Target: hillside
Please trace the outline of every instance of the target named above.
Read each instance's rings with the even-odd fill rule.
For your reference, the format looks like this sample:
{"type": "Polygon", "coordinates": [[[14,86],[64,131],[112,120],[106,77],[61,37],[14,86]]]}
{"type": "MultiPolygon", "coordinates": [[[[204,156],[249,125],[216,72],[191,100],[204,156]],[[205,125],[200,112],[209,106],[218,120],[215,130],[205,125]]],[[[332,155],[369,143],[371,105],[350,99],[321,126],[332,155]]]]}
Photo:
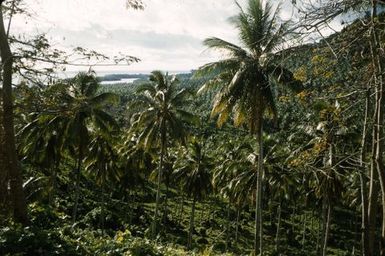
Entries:
{"type": "MultiPolygon", "coordinates": [[[[208,47],[231,49],[230,57],[204,69],[172,76],[158,70],[148,74],[114,74],[98,78],[94,73],[79,73],[73,78],[54,82],[46,86],[32,86],[26,82],[15,87],[15,121],[17,153],[23,173],[22,191],[27,201],[29,223],[20,223],[13,217],[11,192],[7,192],[4,209],[0,209],[0,255],[132,255],[136,256],[185,255],[254,255],[259,249],[265,256],[291,255],[363,255],[364,246],[361,237],[370,227],[363,227],[361,213],[371,207],[371,224],[382,222],[380,171],[383,157],[381,143],[383,139],[381,98],[380,81],[384,74],[378,74],[384,56],[373,51],[373,39],[365,22],[357,21],[318,43],[297,46],[275,54],[263,64],[255,52],[248,55],[241,48],[213,38],[204,41],[208,47]],[[100,81],[118,81],[136,78],[133,83],[100,84],[100,81]],[[212,88],[197,94],[202,85],[212,88]]],[[[381,225],[372,225],[370,230],[373,240],[380,241],[381,225]]],[[[376,26],[380,47],[385,43],[384,24],[376,26]]],[[[262,4],[246,10],[262,10],[262,4]]],[[[382,246],[375,243],[375,256],[382,246]]],[[[244,29],[242,36],[249,36],[244,29]]]]}

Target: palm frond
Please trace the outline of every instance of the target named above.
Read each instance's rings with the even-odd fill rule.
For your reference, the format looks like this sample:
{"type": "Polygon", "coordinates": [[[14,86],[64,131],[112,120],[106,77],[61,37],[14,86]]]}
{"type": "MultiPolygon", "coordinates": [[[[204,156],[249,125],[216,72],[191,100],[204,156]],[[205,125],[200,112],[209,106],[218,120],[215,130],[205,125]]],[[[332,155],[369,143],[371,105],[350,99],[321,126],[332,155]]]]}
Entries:
{"type": "Polygon", "coordinates": [[[152,71],[150,75],[149,80],[155,83],[157,87],[161,90],[165,89],[167,86],[167,76],[169,75],[164,75],[162,71],[156,70],[154,71],[152,71]]]}
{"type": "Polygon", "coordinates": [[[237,70],[240,63],[238,58],[228,58],[226,59],[206,64],[198,69],[194,74],[194,77],[199,78],[209,76],[209,79],[216,76],[221,73],[225,71],[232,70],[237,70]]]}
{"type": "Polygon", "coordinates": [[[155,84],[149,83],[142,83],[144,84],[140,84],[137,88],[135,92],[136,94],[140,94],[146,91],[147,91],[152,95],[154,95],[156,93],[156,89],[154,85],[155,84]]]}
{"type": "Polygon", "coordinates": [[[199,116],[198,116],[187,111],[181,109],[177,109],[176,112],[178,114],[178,118],[190,124],[197,125],[198,125],[200,121],[199,116]]]}
{"type": "Polygon", "coordinates": [[[219,114],[217,119],[217,123],[218,127],[222,127],[223,125],[228,119],[230,115],[230,110],[227,106],[226,108],[222,110],[219,114]]]}
{"type": "Polygon", "coordinates": [[[115,104],[119,103],[120,99],[120,96],[114,93],[103,93],[101,94],[96,96],[90,99],[90,104],[94,106],[100,106],[108,104],[115,104]]]}
{"type": "Polygon", "coordinates": [[[203,44],[208,47],[211,48],[219,50],[225,50],[230,56],[243,59],[244,58],[248,55],[246,51],[240,47],[236,45],[219,38],[215,37],[211,37],[204,40],[203,44]]]}

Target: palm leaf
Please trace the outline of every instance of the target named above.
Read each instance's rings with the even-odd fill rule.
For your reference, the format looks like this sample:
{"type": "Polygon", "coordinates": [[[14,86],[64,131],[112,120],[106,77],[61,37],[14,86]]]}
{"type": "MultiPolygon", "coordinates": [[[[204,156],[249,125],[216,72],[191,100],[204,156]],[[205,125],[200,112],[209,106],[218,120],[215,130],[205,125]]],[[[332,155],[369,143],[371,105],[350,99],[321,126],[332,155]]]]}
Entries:
{"type": "Polygon", "coordinates": [[[102,106],[108,104],[115,104],[119,103],[120,99],[120,96],[114,93],[103,93],[101,94],[96,96],[90,99],[90,104],[93,106],[102,106]]]}
{"type": "Polygon", "coordinates": [[[208,47],[211,48],[219,50],[224,50],[230,54],[230,56],[231,56],[242,59],[246,57],[248,55],[246,51],[240,47],[236,45],[219,38],[215,37],[211,37],[204,40],[203,44],[208,47]]]}

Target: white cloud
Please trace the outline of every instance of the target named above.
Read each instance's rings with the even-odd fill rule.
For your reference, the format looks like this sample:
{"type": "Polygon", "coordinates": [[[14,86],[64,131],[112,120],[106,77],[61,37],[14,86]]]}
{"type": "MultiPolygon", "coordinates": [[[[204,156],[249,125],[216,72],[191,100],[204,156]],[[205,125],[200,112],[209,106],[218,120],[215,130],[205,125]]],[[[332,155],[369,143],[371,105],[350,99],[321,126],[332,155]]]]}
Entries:
{"type": "MultiPolygon", "coordinates": [[[[136,56],[142,59],[141,63],[130,66],[128,70],[150,70],[154,69],[181,70],[196,68],[208,61],[212,61],[217,55],[210,53],[204,52],[205,48],[201,43],[204,38],[211,36],[216,36],[232,41],[237,41],[237,32],[226,20],[238,12],[233,0],[144,0],[146,6],[144,11],[126,10],[124,0],[24,0],[28,10],[33,13],[32,18],[15,17],[12,26],[12,32],[31,34],[46,32],[55,42],[63,47],[69,47],[80,46],[111,54],[122,52],[136,56]]],[[[290,16],[291,10],[282,10],[285,17],[290,16]]],[[[240,0],[241,5],[247,0],[240,0]]]]}

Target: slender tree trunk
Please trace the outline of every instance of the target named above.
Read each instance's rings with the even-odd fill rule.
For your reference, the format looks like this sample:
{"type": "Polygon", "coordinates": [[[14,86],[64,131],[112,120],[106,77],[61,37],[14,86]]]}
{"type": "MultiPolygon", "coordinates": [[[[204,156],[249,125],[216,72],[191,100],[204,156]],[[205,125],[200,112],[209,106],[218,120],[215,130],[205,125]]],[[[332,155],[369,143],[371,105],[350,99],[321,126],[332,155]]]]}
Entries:
{"type": "Polygon", "coordinates": [[[191,249],[192,245],[192,239],[194,227],[194,220],[195,212],[195,208],[196,200],[194,195],[193,199],[190,218],[190,223],[188,239],[188,243],[187,245],[188,249],[191,249]]]}
{"type": "MultiPolygon", "coordinates": [[[[3,126],[3,115],[2,96],[0,99],[0,214],[2,214],[6,215],[10,212],[8,212],[9,208],[7,204],[8,202],[8,171],[7,173],[5,154],[6,154],[5,149],[5,136],[3,126]]],[[[0,94],[1,95],[2,95],[2,91],[1,89],[0,94]]]]}
{"type": "Polygon", "coordinates": [[[322,222],[322,234],[320,237],[320,245],[319,249],[320,249],[319,255],[322,256],[324,256],[324,252],[323,251],[326,246],[325,244],[326,238],[325,240],[326,235],[326,231],[327,213],[327,199],[325,195],[324,196],[322,200],[322,214],[321,212],[322,218],[321,216],[322,222]]]}
{"type": "Polygon", "coordinates": [[[204,209],[205,211],[204,202],[203,200],[201,203],[202,208],[201,208],[200,223],[202,224],[204,220],[204,209]]]}
{"type": "Polygon", "coordinates": [[[327,202],[327,209],[326,220],[325,229],[323,245],[322,250],[322,256],[327,256],[327,248],[330,231],[331,215],[332,207],[330,203],[331,202],[327,202]]]}
{"type": "Polygon", "coordinates": [[[13,0],[12,3],[9,17],[6,33],[6,34],[8,38],[11,26],[12,21],[15,11],[16,4],[16,0],[13,0]]]}
{"type": "Polygon", "coordinates": [[[372,45],[371,50],[375,73],[374,71],[374,76],[376,92],[377,97],[376,98],[377,102],[376,103],[377,110],[376,123],[377,128],[376,139],[376,153],[375,160],[381,189],[382,199],[382,228],[380,244],[380,254],[385,256],[385,177],[383,159],[383,149],[384,139],[383,134],[384,112],[384,105],[383,76],[382,60],[378,52],[381,47],[379,37],[377,33],[377,27],[375,18],[374,14],[376,13],[376,1],[372,0],[372,13],[371,26],[372,45]]]}
{"type": "Polygon", "coordinates": [[[133,197],[132,199],[131,197],[131,193],[134,198],[134,192],[132,194],[130,188],[129,190],[128,188],[126,200],[124,200],[127,204],[128,205],[130,206],[128,210],[128,215],[129,215],[128,219],[128,223],[131,224],[132,224],[133,215],[135,206],[135,201],[133,197]]]}
{"type": "Polygon", "coordinates": [[[184,209],[184,194],[185,193],[181,192],[181,200],[180,204],[181,208],[180,209],[179,220],[180,224],[182,221],[184,209]]]}
{"type": "Polygon", "coordinates": [[[55,200],[57,177],[57,170],[58,166],[59,165],[55,164],[51,171],[51,187],[49,195],[49,204],[50,206],[54,206],[55,200]]]}
{"type": "Polygon", "coordinates": [[[304,216],[303,224],[302,239],[302,250],[305,251],[305,244],[306,232],[307,216],[305,211],[304,216]]]}
{"type": "Polygon", "coordinates": [[[101,196],[101,223],[100,227],[101,225],[102,236],[104,236],[105,217],[105,187],[104,182],[103,182],[101,190],[102,195],[101,196]]]}
{"type": "Polygon", "coordinates": [[[271,196],[269,199],[268,205],[269,221],[271,226],[273,222],[273,215],[274,217],[273,210],[273,199],[271,196]]]}
{"type": "Polygon", "coordinates": [[[239,225],[240,213],[241,211],[238,206],[237,211],[236,221],[235,232],[235,244],[236,246],[238,242],[239,230],[239,225]]]}
{"type": "Polygon", "coordinates": [[[383,84],[381,80],[379,87],[379,100],[378,105],[379,109],[378,114],[378,120],[379,128],[377,132],[377,142],[376,161],[377,171],[378,171],[381,190],[382,198],[382,228],[380,244],[381,251],[380,254],[385,256],[385,171],[383,161],[383,142],[384,144],[383,130],[384,100],[383,84]]]}
{"type": "Polygon", "coordinates": [[[152,237],[155,238],[158,232],[158,221],[160,202],[161,182],[162,178],[163,166],[164,156],[166,148],[166,133],[164,125],[162,121],[161,128],[161,148],[159,165],[158,169],[157,186],[156,201],[155,212],[152,229],[152,237]]]}
{"type": "MultiPolygon", "coordinates": [[[[327,250],[328,241],[330,229],[331,213],[331,197],[330,193],[329,186],[327,186],[324,191],[323,194],[323,210],[324,234],[322,244],[322,256],[326,256],[327,250]]],[[[329,149],[327,160],[325,163],[325,166],[327,171],[327,175],[325,178],[327,183],[331,182],[333,182],[328,180],[330,179],[334,179],[333,171],[332,168],[334,164],[333,141],[333,135],[330,133],[327,140],[328,141],[329,149]]]]}
{"type": "Polygon", "coordinates": [[[211,199],[211,203],[209,203],[209,211],[208,218],[209,216],[208,220],[210,220],[216,216],[214,216],[215,214],[215,207],[216,203],[215,201],[215,197],[211,197],[210,199],[209,197],[209,202],[211,199]]]}
{"type": "Polygon", "coordinates": [[[378,180],[378,173],[376,167],[376,160],[375,162],[377,148],[376,147],[376,138],[378,127],[376,124],[376,119],[378,111],[377,104],[378,100],[377,99],[378,95],[376,93],[375,98],[375,104],[374,113],[373,117],[374,123],[372,130],[372,143],[370,167],[369,193],[368,200],[368,245],[369,255],[371,256],[375,255],[374,252],[376,236],[375,234],[376,228],[377,205],[379,189],[378,180]]]}
{"type": "Polygon", "coordinates": [[[226,236],[225,251],[227,252],[229,247],[230,231],[230,211],[231,205],[229,200],[227,209],[226,224],[226,236]]]}
{"type": "Polygon", "coordinates": [[[310,226],[312,230],[315,230],[314,223],[315,215],[314,210],[315,210],[313,207],[312,212],[311,218],[311,222],[310,226]]]}
{"type": "Polygon", "coordinates": [[[12,89],[12,78],[13,56],[9,44],[4,25],[3,14],[2,1],[0,1],[0,49],[2,66],[3,86],[2,94],[3,100],[3,117],[4,141],[6,156],[6,167],[8,170],[8,174],[10,185],[10,189],[13,206],[13,212],[14,220],[24,225],[29,225],[29,220],[27,212],[27,205],[23,189],[23,180],[21,167],[17,156],[15,136],[14,125],[14,113],[12,89]]]}
{"type": "MultiPolygon", "coordinates": [[[[350,255],[356,255],[356,253],[357,241],[359,241],[359,239],[357,239],[359,235],[359,230],[358,232],[359,228],[360,222],[358,221],[359,217],[357,214],[354,219],[354,234],[355,234],[354,238],[354,242],[352,248],[352,254],[350,255]]],[[[364,254],[364,252],[363,250],[361,254],[364,254]]]]}
{"type": "Polygon", "coordinates": [[[296,217],[295,219],[296,215],[297,206],[295,201],[294,204],[290,218],[291,218],[292,225],[291,226],[292,233],[295,234],[296,232],[295,227],[296,217]]]}
{"type": "Polygon", "coordinates": [[[164,207],[163,220],[166,220],[167,219],[168,211],[168,205],[169,189],[169,182],[167,177],[166,186],[166,194],[165,196],[164,207]]]}
{"type": "Polygon", "coordinates": [[[280,235],[281,218],[281,210],[282,212],[281,205],[281,201],[280,199],[277,211],[277,225],[275,241],[275,250],[278,254],[279,250],[279,244],[280,240],[279,233],[280,235]]]}
{"type": "Polygon", "coordinates": [[[83,157],[83,144],[81,141],[79,144],[78,161],[76,170],[75,175],[75,198],[73,211],[72,216],[72,222],[75,223],[77,218],[78,208],[80,193],[80,177],[82,165],[83,157]]]}
{"type": "Polygon", "coordinates": [[[367,137],[368,123],[370,103],[370,89],[369,85],[366,91],[365,102],[365,112],[361,144],[360,168],[359,173],[360,181],[361,203],[361,232],[362,256],[366,256],[370,255],[369,248],[369,236],[368,227],[369,223],[368,216],[368,199],[366,171],[365,159],[367,151],[367,137]]]}
{"type": "MultiPolygon", "coordinates": [[[[369,240],[368,246],[369,254],[370,256],[375,255],[374,252],[376,236],[375,234],[377,223],[376,219],[377,215],[377,205],[378,205],[377,201],[379,189],[378,184],[378,174],[376,169],[375,158],[376,151],[375,146],[375,142],[373,142],[371,163],[369,191],[368,204],[368,242],[369,240]]],[[[375,141],[375,137],[373,137],[373,141],[375,141]]],[[[373,129],[377,129],[374,126],[373,129]]]]}
{"type": "Polygon", "coordinates": [[[261,117],[257,129],[257,138],[259,150],[258,159],[257,179],[256,194],[256,199],[255,222],[255,238],[254,245],[255,255],[263,255],[263,232],[262,227],[263,223],[262,216],[262,189],[263,167],[263,138],[262,140],[263,130],[262,119],[261,117]]]}
{"type": "Polygon", "coordinates": [[[316,252],[317,255],[319,255],[320,249],[322,245],[320,244],[322,243],[321,240],[321,233],[323,228],[322,227],[323,221],[323,210],[322,208],[320,215],[322,215],[322,216],[319,216],[318,224],[317,235],[316,252]]]}

